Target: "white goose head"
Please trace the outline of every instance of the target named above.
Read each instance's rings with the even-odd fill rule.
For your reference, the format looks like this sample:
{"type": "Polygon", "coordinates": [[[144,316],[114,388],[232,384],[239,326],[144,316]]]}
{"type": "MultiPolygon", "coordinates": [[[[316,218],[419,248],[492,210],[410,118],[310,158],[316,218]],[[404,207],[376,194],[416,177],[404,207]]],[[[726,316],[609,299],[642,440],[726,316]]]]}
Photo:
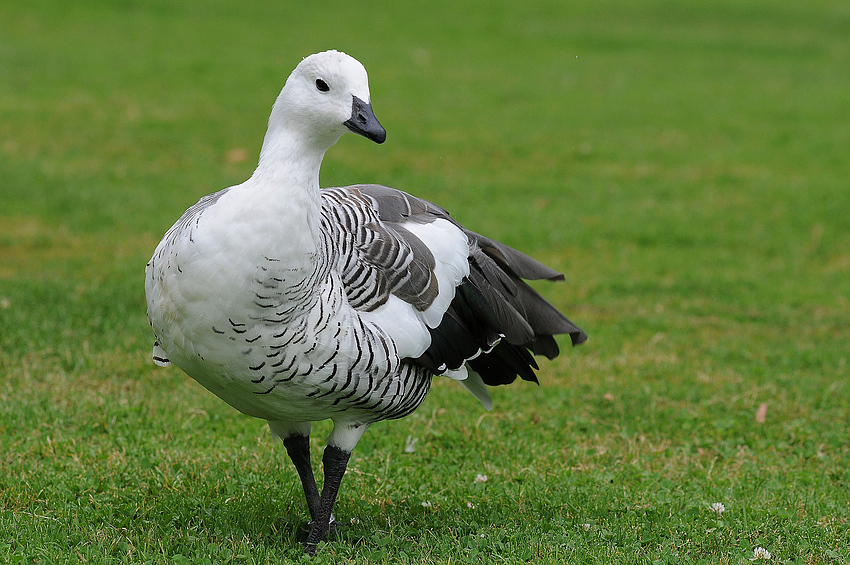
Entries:
{"type": "Polygon", "coordinates": [[[273,107],[263,150],[281,133],[300,144],[322,153],[332,146],[348,130],[381,144],[386,138],[386,132],[377,119],[371,107],[367,72],[362,64],[355,59],[343,53],[332,50],[309,56],[302,60],[289,77],[273,107]]]}

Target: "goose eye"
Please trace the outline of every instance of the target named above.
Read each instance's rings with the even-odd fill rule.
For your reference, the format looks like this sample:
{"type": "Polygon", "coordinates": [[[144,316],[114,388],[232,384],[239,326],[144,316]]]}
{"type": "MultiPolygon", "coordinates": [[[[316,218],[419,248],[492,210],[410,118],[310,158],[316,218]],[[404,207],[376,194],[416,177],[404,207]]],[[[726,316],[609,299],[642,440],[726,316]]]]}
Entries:
{"type": "Polygon", "coordinates": [[[321,92],[328,92],[330,89],[328,85],[324,80],[320,79],[316,79],[315,84],[316,84],[316,88],[321,92]]]}

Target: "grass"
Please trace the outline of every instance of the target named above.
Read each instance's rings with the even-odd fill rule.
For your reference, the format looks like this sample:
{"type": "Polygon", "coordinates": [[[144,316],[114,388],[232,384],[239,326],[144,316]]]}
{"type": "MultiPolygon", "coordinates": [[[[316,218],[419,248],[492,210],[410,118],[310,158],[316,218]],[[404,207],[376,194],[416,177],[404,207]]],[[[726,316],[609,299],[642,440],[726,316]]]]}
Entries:
{"type": "MultiPolygon", "coordinates": [[[[293,468],[262,422],[239,415],[180,373],[152,366],[142,284],[143,265],[166,228],[199,196],[245,179],[251,172],[274,96],[301,56],[331,47],[349,51],[369,68],[374,105],[390,136],[383,147],[349,135],[327,154],[322,183],[382,182],[437,201],[470,227],[534,254],[567,274],[567,284],[540,289],[588,331],[591,341],[543,367],[540,388],[524,383],[494,391],[495,409],[487,414],[452,382],[438,381],[422,409],[405,420],[376,425],[362,438],[344,483],[336,515],[353,523],[315,559],[315,563],[742,563],[763,546],[777,563],[844,563],[850,560],[850,389],[846,359],[850,350],[850,221],[847,213],[850,11],[839,1],[541,2],[415,2],[395,9],[369,9],[356,3],[182,2],[6,0],[0,11],[0,563],[284,563],[302,560],[299,542],[307,512],[293,468]],[[419,440],[413,453],[403,451],[408,436],[419,440]]],[[[330,427],[320,424],[315,446],[330,427]]]]}

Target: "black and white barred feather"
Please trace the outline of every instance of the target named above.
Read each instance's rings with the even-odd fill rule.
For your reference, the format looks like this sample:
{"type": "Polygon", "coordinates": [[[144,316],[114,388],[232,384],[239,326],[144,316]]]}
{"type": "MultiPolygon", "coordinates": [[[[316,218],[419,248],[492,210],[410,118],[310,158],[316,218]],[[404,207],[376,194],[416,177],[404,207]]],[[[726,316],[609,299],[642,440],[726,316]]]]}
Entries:
{"type": "Polygon", "coordinates": [[[392,293],[420,310],[427,308],[438,290],[432,270],[434,261],[428,248],[403,225],[408,222],[427,224],[439,218],[451,221],[469,238],[470,275],[459,285],[450,307],[437,327],[430,328],[431,343],[424,354],[411,361],[436,374],[459,368],[466,362],[489,385],[509,384],[517,377],[537,382],[533,369],[539,368],[530,353],[545,355],[552,360],[560,352],[553,335],[568,334],[574,346],[587,340],[587,335],[521,279],[563,280],[563,275],[514,249],[464,228],[441,207],[398,190],[378,185],[356,185],[344,188],[322,189],[324,226],[336,244],[336,261],[352,306],[365,311],[379,307],[392,293]]]}

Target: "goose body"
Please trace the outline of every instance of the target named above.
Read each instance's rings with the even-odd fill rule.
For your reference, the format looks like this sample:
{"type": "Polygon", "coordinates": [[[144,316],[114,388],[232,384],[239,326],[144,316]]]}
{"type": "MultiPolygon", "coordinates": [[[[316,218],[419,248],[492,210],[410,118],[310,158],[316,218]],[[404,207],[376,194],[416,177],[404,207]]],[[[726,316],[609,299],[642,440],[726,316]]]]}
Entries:
{"type": "Polygon", "coordinates": [[[467,230],[436,205],[386,186],[366,185],[319,189],[319,170],[324,153],[348,130],[381,143],[386,135],[372,111],[366,73],[361,64],[343,53],[331,51],[306,57],[292,73],[274,105],[257,168],[246,182],[206,196],[185,212],[164,236],[147,266],[145,286],[149,321],[155,335],[153,359],[159,365],[174,364],[237,410],[268,421],[273,433],[282,439],[300,475],[313,522],[306,546],[311,553],[327,537],[334,501],[352,449],[371,423],[408,415],[422,403],[436,374],[455,378],[490,409],[487,385],[507,384],[517,377],[535,381],[533,352],[553,358],[559,352],[552,335],[568,333],[576,345],[587,336],[523,282],[522,278],[562,279],[558,273],[511,248],[467,230]],[[318,494],[309,459],[310,422],[327,419],[335,423],[324,454],[325,486],[318,494]]]}

